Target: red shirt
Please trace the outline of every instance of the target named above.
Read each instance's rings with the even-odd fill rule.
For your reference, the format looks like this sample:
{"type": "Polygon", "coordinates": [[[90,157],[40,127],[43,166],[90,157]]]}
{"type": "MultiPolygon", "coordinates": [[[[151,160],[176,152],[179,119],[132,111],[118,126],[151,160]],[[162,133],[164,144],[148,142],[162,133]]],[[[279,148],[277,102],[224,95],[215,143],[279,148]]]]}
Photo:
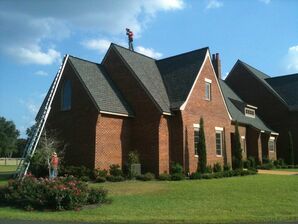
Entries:
{"type": "Polygon", "coordinates": [[[133,40],[133,32],[131,31],[129,31],[128,34],[129,39],[132,40],[133,40]]]}
{"type": "Polygon", "coordinates": [[[51,161],[51,162],[52,167],[56,167],[54,168],[58,167],[59,160],[57,156],[52,156],[51,161]]]}

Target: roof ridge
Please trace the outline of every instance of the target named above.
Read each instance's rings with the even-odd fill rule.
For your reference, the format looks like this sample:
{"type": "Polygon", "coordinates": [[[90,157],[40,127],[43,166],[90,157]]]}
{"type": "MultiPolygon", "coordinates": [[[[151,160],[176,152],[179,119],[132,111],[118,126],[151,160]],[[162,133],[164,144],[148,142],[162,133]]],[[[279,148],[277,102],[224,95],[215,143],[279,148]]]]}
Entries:
{"type": "Polygon", "coordinates": [[[132,51],[120,45],[113,43],[111,43],[111,46],[116,46],[128,51],[132,53],[134,53],[147,58],[152,60],[156,61],[156,59],[148,56],[144,54],[140,53],[136,51],[132,51]]]}
{"type": "Polygon", "coordinates": [[[281,75],[268,78],[265,80],[270,79],[274,79],[281,78],[285,78],[291,76],[298,76],[298,73],[292,73],[294,74],[281,75]]]}
{"type": "Polygon", "coordinates": [[[83,61],[90,63],[96,64],[101,66],[101,63],[97,63],[86,59],[81,58],[71,55],[69,55],[69,57],[77,59],[83,61]]]}
{"type": "Polygon", "coordinates": [[[270,76],[258,69],[254,67],[239,59],[237,60],[245,66],[249,68],[251,68],[258,71],[259,72],[267,76],[267,78],[272,78],[270,76]]]}
{"type": "Polygon", "coordinates": [[[198,51],[200,51],[205,50],[203,49],[209,50],[209,47],[205,47],[203,48],[202,48],[190,51],[175,55],[167,57],[162,59],[156,60],[158,62],[169,59],[182,56],[184,55],[198,51]]]}

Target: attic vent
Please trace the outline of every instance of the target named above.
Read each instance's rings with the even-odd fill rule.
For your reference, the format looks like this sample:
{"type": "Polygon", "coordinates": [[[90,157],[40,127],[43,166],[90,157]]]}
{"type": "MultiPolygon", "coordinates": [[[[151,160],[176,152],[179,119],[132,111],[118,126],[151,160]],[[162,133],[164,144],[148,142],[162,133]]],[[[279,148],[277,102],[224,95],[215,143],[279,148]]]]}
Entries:
{"type": "Polygon", "coordinates": [[[250,108],[245,107],[245,116],[255,118],[255,110],[250,108]]]}

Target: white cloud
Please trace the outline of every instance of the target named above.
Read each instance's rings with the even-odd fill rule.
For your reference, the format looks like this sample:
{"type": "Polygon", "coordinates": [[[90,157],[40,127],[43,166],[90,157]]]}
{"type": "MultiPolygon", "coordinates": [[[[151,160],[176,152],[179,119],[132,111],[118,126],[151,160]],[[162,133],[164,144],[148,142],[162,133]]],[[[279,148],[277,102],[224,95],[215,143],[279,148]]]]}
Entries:
{"type": "Polygon", "coordinates": [[[268,4],[272,1],[270,0],[258,0],[263,3],[268,4]]]}
{"type": "Polygon", "coordinates": [[[298,45],[294,46],[293,46],[288,49],[288,52],[286,56],[284,61],[286,68],[287,72],[292,72],[290,73],[298,72],[298,45]]]}
{"type": "Polygon", "coordinates": [[[151,48],[146,48],[142,46],[137,46],[136,48],[136,52],[140,53],[153,58],[157,59],[162,57],[162,53],[158,52],[151,48]]]}
{"type": "Polygon", "coordinates": [[[222,2],[218,0],[208,0],[206,7],[206,9],[212,9],[219,8],[223,7],[223,2],[222,2]]]}
{"type": "Polygon", "coordinates": [[[89,39],[91,40],[86,40],[82,42],[82,45],[87,48],[93,50],[97,50],[102,53],[105,53],[109,47],[111,43],[112,42],[106,39],[89,39]]]}
{"type": "MultiPolygon", "coordinates": [[[[27,63],[33,63],[47,65],[56,62],[60,56],[59,51],[50,46],[69,37],[74,33],[78,33],[89,36],[101,34],[107,36],[124,35],[126,26],[132,29],[136,38],[141,36],[142,31],[155,16],[157,12],[180,10],[184,8],[185,4],[183,0],[133,0],[121,1],[115,0],[105,1],[89,0],[88,3],[81,1],[75,1],[71,3],[71,8],[69,8],[69,1],[59,1],[59,8],[55,1],[41,1],[29,0],[27,1],[18,1],[17,8],[15,1],[0,1],[0,53],[10,56],[18,62],[27,63]]],[[[94,42],[85,42],[86,47],[98,50],[102,52],[107,48],[107,42],[102,41],[100,42],[92,41],[94,42]]]]}
{"type": "Polygon", "coordinates": [[[48,76],[48,73],[44,71],[40,70],[38,72],[37,70],[34,74],[34,75],[39,76],[48,76]]]}
{"type": "Polygon", "coordinates": [[[60,62],[61,60],[61,56],[60,52],[59,52],[54,49],[49,49],[45,52],[43,52],[38,46],[34,46],[36,47],[30,48],[16,47],[7,49],[7,52],[12,56],[19,62],[25,64],[33,64],[48,65],[52,64],[56,62],[60,62]]]}

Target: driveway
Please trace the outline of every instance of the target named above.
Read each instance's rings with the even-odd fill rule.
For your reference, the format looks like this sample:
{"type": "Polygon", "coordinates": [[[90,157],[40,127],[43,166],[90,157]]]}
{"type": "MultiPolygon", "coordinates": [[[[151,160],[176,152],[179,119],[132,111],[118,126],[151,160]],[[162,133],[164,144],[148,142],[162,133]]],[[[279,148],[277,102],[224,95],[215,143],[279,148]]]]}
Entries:
{"type": "Polygon", "coordinates": [[[259,169],[258,172],[260,174],[267,174],[282,175],[298,175],[298,172],[289,171],[285,171],[269,170],[263,170],[259,169]]]}

